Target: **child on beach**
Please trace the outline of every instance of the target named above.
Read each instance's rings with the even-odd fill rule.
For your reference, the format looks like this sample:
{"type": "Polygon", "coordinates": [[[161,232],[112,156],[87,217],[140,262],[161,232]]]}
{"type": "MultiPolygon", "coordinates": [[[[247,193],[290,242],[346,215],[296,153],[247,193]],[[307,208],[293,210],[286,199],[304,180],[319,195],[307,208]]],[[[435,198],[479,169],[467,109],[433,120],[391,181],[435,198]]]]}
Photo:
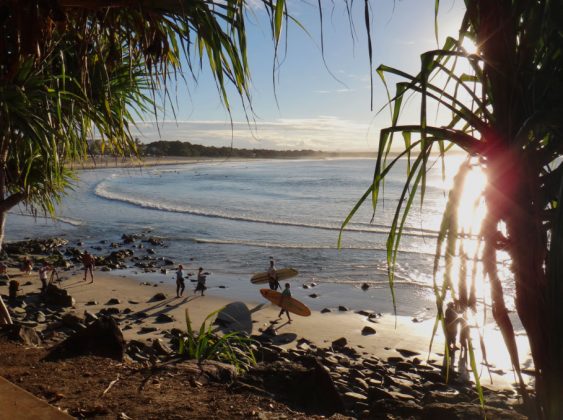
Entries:
{"type": "Polygon", "coordinates": [[[201,290],[201,296],[204,296],[204,292],[206,289],[205,282],[206,284],[206,276],[204,272],[203,274],[203,269],[201,266],[198,270],[197,283],[196,289],[195,289],[194,293],[196,293],[201,290]]]}
{"type": "Polygon", "coordinates": [[[183,266],[179,264],[177,272],[176,273],[176,283],[177,287],[176,289],[177,295],[176,297],[178,298],[182,296],[185,288],[185,282],[183,270],[183,266]]]}
{"type": "Polygon", "coordinates": [[[82,260],[84,267],[84,279],[82,280],[86,281],[88,272],[90,273],[91,281],[92,284],[94,282],[93,271],[95,264],[95,259],[92,255],[87,252],[86,250],[82,256],[82,260]]]}
{"type": "Polygon", "coordinates": [[[275,266],[275,262],[273,258],[274,257],[270,257],[270,265],[267,271],[268,277],[269,286],[271,290],[276,290],[281,287],[278,280],[277,272],[275,266]]]}
{"type": "Polygon", "coordinates": [[[283,289],[282,294],[281,306],[282,308],[277,318],[281,318],[284,312],[287,314],[288,319],[288,323],[291,323],[292,321],[290,317],[288,309],[284,309],[284,302],[287,298],[291,298],[290,284],[286,282],[285,287],[284,291],[283,289]]]}
{"type": "Polygon", "coordinates": [[[47,273],[52,270],[48,263],[44,262],[43,262],[38,272],[39,274],[39,278],[41,282],[42,286],[41,287],[41,294],[45,294],[47,290],[48,281],[48,277],[47,273]]]}

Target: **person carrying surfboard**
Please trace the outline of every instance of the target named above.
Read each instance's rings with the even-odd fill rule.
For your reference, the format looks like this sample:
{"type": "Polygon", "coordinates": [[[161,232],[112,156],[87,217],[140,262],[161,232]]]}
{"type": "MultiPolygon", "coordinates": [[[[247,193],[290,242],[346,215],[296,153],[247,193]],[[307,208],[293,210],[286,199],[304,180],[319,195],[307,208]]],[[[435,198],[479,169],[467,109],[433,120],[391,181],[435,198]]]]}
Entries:
{"type": "Polygon", "coordinates": [[[290,317],[288,309],[284,309],[284,302],[287,298],[291,298],[290,284],[286,282],[285,287],[285,289],[281,292],[282,296],[281,304],[280,305],[282,308],[277,318],[281,318],[284,312],[287,314],[288,319],[288,323],[291,323],[292,321],[290,317]]]}
{"type": "Polygon", "coordinates": [[[275,267],[275,262],[273,258],[274,257],[270,257],[270,265],[267,271],[268,277],[268,281],[270,289],[275,291],[279,288],[281,289],[278,279],[277,271],[275,267]]]}

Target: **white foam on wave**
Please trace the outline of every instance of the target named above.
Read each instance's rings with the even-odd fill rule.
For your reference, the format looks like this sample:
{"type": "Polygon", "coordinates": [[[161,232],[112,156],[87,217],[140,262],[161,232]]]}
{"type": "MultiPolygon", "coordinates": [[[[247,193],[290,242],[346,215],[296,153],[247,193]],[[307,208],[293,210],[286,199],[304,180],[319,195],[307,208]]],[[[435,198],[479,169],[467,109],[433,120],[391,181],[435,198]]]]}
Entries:
{"type": "MultiPolygon", "coordinates": [[[[180,206],[168,203],[162,203],[138,197],[125,195],[111,191],[106,181],[102,181],[95,187],[95,194],[99,197],[114,201],[122,202],[148,209],[176,213],[180,213],[212,218],[219,218],[229,220],[253,223],[316,229],[336,231],[340,231],[340,225],[319,224],[289,221],[260,218],[229,214],[209,209],[200,209],[184,205],[180,206]]],[[[387,235],[389,233],[388,228],[382,227],[378,227],[370,228],[350,225],[345,228],[345,231],[354,232],[358,232],[387,235]]],[[[402,235],[409,236],[422,237],[426,238],[436,236],[430,233],[409,231],[405,230],[402,235]]]]}
{"type": "MultiPolygon", "coordinates": [[[[252,241],[240,240],[207,239],[202,238],[193,238],[192,240],[198,243],[225,245],[247,246],[264,248],[285,249],[317,249],[336,250],[338,249],[337,245],[299,244],[276,243],[252,241]]],[[[373,246],[342,246],[341,250],[375,251],[387,252],[387,249],[383,247],[373,246]]],[[[403,253],[433,256],[436,254],[430,252],[417,251],[405,249],[400,249],[399,252],[403,253]]]]}
{"type": "Polygon", "coordinates": [[[23,217],[28,217],[36,219],[48,220],[66,224],[74,226],[80,226],[84,225],[84,221],[64,216],[56,216],[52,217],[48,216],[37,215],[21,213],[15,213],[9,212],[11,214],[23,217]]]}

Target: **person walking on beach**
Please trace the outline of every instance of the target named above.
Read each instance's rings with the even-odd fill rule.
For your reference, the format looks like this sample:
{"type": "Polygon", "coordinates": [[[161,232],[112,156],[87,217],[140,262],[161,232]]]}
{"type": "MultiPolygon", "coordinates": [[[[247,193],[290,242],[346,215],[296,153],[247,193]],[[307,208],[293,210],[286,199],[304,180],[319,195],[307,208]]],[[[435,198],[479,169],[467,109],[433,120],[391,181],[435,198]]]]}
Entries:
{"type": "Polygon", "coordinates": [[[287,314],[288,319],[288,323],[291,323],[292,321],[290,317],[289,312],[288,310],[284,308],[285,302],[288,298],[291,298],[290,284],[286,282],[285,287],[285,289],[281,292],[282,296],[281,303],[280,305],[282,308],[277,318],[281,318],[284,312],[287,314]]]}
{"type": "Polygon", "coordinates": [[[92,284],[94,282],[93,271],[95,264],[95,259],[92,255],[87,252],[86,250],[82,256],[82,260],[84,267],[84,279],[82,280],[86,281],[88,272],[90,273],[91,281],[92,284]]]}
{"type": "Polygon", "coordinates": [[[26,275],[30,275],[32,270],[33,270],[33,264],[32,260],[26,257],[23,261],[21,267],[21,271],[23,271],[26,275]]]}
{"type": "Polygon", "coordinates": [[[176,273],[176,283],[177,287],[176,289],[177,295],[176,297],[178,298],[182,296],[185,289],[185,282],[183,270],[183,266],[179,264],[177,272],[176,273]]]}
{"type": "Polygon", "coordinates": [[[43,262],[38,272],[39,274],[39,278],[42,284],[41,289],[41,294],[45,294],[47,290],[48,280],[48,272],[52,270],[48,263],[44,262],[43,262]]]}
{"type": "Polygon", "coordinates": [[[201,290],[201,296],[204,296],[204,292],[206,289],[205,282],[206,284],[206,275],[207,274],[203,273],[203,269],[201,266],[198,270],[197,283],[196,289],[195,289],[194,293],[196,293],[201,290]]]}
{"type": "Polygon", "coordinates": [[[271,290],[276,290],[279,288],[281,289],[278,279],[277,271],[275,267],[275,262],[273,257],[270,257],[270,265],[267,271],[268,279],[269,286],[271,290]]]}

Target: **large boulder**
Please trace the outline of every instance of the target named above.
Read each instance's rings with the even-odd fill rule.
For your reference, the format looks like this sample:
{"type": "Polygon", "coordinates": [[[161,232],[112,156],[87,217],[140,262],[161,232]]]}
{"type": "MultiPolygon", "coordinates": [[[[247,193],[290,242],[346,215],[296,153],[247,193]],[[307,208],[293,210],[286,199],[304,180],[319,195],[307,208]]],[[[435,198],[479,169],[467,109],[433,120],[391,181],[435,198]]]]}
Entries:
{"type": "Polygon", "coordinates": [[[94,355],[102,357],[106,357],[122,361],[125,350],[125,342],[122,333],[115,320],[110,317],[102,317],[88,325],[85,329],[80,330],[55,347],[48,355],[46,359],[58,359],[78,356],[83,355],[94,355]]]}
{"type": "Polygon", "coordinates": [[[64,307],[70,307],[75,304],[75,300],[69,295],[67,290],[60,288],[53,284],[49,284],[46,290],[45,297],[46,302],[50,304],[59,306],[64,307]]]}

